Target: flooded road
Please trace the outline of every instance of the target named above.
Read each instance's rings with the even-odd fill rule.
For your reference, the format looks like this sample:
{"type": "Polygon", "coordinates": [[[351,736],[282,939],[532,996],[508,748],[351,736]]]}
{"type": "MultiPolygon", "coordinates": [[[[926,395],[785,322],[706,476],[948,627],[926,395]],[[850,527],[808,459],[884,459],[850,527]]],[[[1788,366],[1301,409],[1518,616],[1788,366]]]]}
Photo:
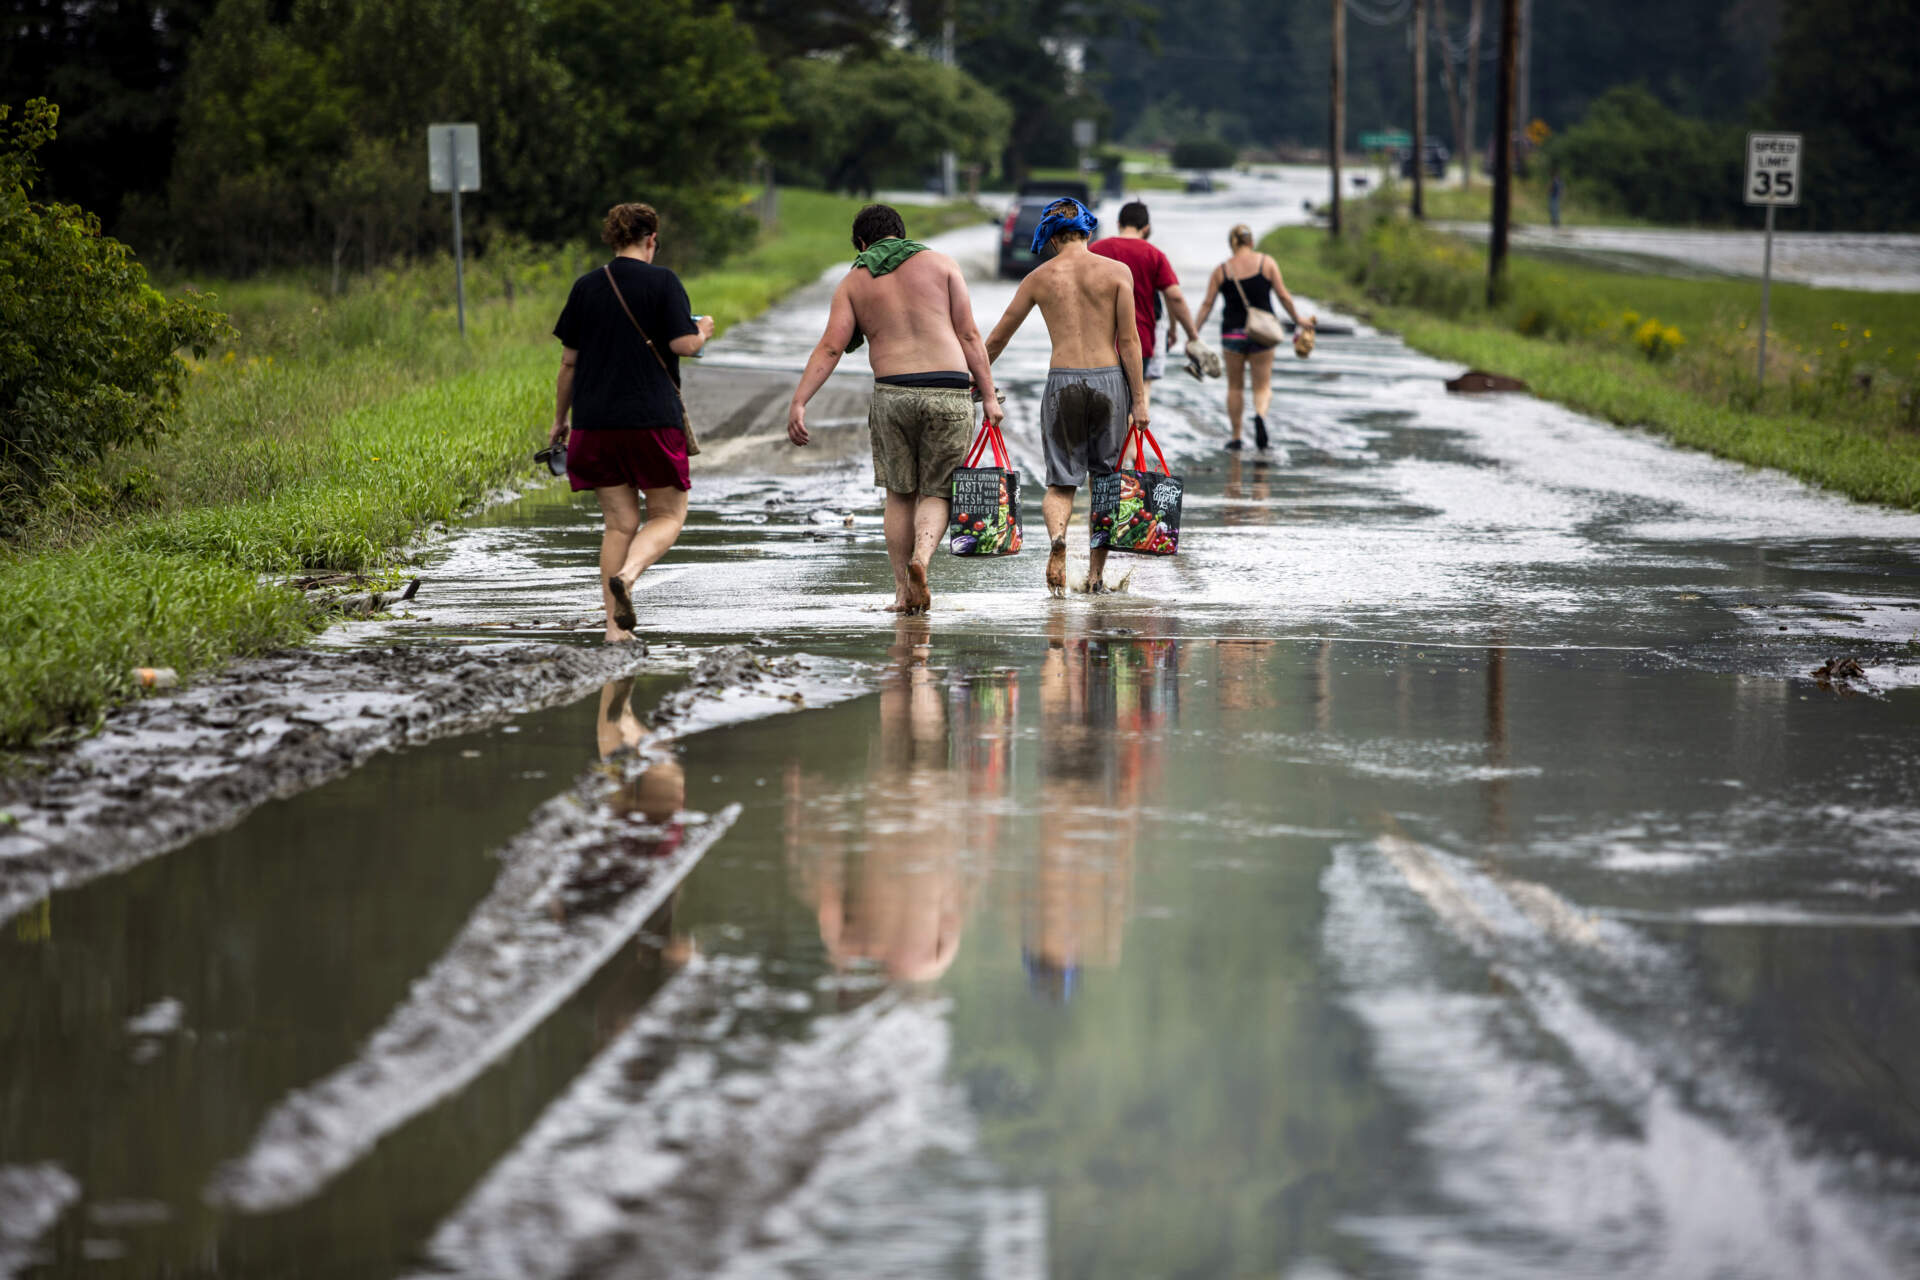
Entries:
{"type": "MultiPolygon", "coordinates": [[[[687,537],[638,592],[649,665],[591,699],[383,756],[165,857],[61,891],[11,918],[0,938],[0,1274],[547,1276],[1906,1276],[1920,1257],[1920,516],[1856,505],[1525,399],[1448,397],[1441,366],[1366,328],[1276,368],[1272,453],[1227,455],[1220,386],[1174,377],[1155,394],[1155,428],[1188,489],[1181,556],[1138,561],[1125,594],[1048,600],[1037,555],[935,564],[933,614],[895,620],[854,374],[837,381],[817,453],[786,448],[778,410],[826,311],[816,288],[717,343],[692,383],[761,379],[766,403],[705,445],[687,537]],[[1865,679],[1816,682],[1810,670],[1835,655],[1858,659],[1865,679]]],[[[413,617],[337,630],[329,642],[592,641],[596,527],[586,507],[549,488],[471,521],[436,552],[413,617]]],[[[1306,174],[1154,202],[1156,231],[1196,302],[1232,224],[1283,221],[1320,182],[1306,174]]],[[[1037,316],[1003,359],[1011,445],[1030,474],[1047,346],[1037,316]]],[[[969,264],[983,324],[1006,305],[989,226],[941,242],[969,264]]]]}

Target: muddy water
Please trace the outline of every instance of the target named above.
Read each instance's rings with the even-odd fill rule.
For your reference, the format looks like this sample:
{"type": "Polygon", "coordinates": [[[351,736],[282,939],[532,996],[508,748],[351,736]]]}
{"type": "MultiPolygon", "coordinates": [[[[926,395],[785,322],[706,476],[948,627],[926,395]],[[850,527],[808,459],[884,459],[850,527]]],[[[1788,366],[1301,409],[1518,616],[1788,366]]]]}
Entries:
{"type": "MultiPolygon", "coordinates": [[[[1126,594],[1046,600],[1037,556],[938,565],[930,620],[895,621],[857,425],[825,425],[819,454],[785,455],[751,433],[715,448],[688,538],[640,592],[659,671],[629,689],[390,757],[132,872],[53,896],[0,937],[6,1076],[0,1120],[0,1267],[166,1274],[1153,1276],[1908,1275],[1919,1265],[1920,779],[1920,518],[1859,507],[1524,400],[1451,400],[1440,367],[1365,329],[1277,372],[1276,451],[1225,455],[1216,385],[1166,384],[1155,426],[1189,485],[1182,555],[1138,564],[1126,594]],[[679,742],[602,767],[663,698],[710,699],[686,683],[700,653],[736,641],[809,657],[804,696],[685,717],[679,742]],[[1870,678],[1843,692],[1806,675],[1834,653],[1857,656],[1870,678]]],[[[550,489],[475,521],[440,552],[416,617],[337,637],[439,640],[515,631],[584,641],[591,515],[550,489]]],[[[1231,223],[1279,219],[1312,182],[1292,179],[1155,204],[1157,233],[1194,293],[1231,223]]],[[[699,372],[796,366],[824,313],[817,290],[728,337],[699,372]]],[[[1016,451],[1028,467],[1044,345],[1037,318],[1006,359],[1016,451]]],[[[1012,287],[980,279],[975,306],[990,324],[1012,287]]],[[[971,262],[989,258],[990,229],[947,242],[971,262]]]]}

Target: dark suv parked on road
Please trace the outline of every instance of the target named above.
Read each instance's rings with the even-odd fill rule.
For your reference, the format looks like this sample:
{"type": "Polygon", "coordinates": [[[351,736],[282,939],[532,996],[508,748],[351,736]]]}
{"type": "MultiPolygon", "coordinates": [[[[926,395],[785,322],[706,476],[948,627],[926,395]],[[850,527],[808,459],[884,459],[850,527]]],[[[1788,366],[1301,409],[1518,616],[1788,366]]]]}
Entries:
{"type": "Polygon", "coordinates": [[[1003,220],[998,269],[1001,277],[1016,279],[1023,277],[1041,261],[1030,249],[1031,239],[1049,204],[1063,197],[1073,197],[1092,208],[1093,202],[1087,182],[1068,180],[1029,180],[1021,185],[1003,220]]]}

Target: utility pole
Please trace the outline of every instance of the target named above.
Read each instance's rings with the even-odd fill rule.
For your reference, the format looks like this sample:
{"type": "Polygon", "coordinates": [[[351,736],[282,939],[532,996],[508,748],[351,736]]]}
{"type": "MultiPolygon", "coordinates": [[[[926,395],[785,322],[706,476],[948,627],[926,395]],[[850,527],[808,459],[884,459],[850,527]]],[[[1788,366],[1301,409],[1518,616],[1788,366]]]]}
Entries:
{"type": "Polygon", "coordinates": [[[1463,165],[1462,189],[1471,189],[1471,172],[1476,146],[1476,96],[1485,0],[1472,0],[1468,30],[1467,73],[1462,128],[1463,146],[1467,152],[1466,161],[1463,165]]]}
{"type": "Polygon", "coordinates": [[[1413,130],[1412,153],[1413,175],[1412,216],[1424,219],[1424,146],[1426,135],[1426,64],[1427,18],[1426,0],[1413,0],[1412,8],[1413,36],[1413,130]]]}
{"type": "Polygon", "coordinates": [[[1514,127],[1524,132],[1532,121],[1530,90],[1531,53],[1533,40],[1532,0],[1520,0],[1519,33],[1517,64],[1517,85],[1514,127]]]}
{"type": "Polygon", "coordinates": [[[1453,149],[1465,163],[1470,163],[1470,145],[1462,141],[1464,134],[1458,88],[1458,77],[1448,37],[1448,27],[1445,0],[1434,0],[1433,26],[1438,35],[1440,46],[1442,76],[1453,140],[1453,149]]]}
{"type": "MultiPolygon", "coordinates": [[[[956,155],[949,147],[942,153],[942,172],[943,194],[948,201],[954,199],[956,194],[956,155]]],[[[941,45],[941,61],[950,68],[955,65],[955,23],[951,15],[951,3],[948,4],[948,15],[943,26],[941,45]]]]}
{"type": "Polygon", "coordinates": [[[1331,196],[1329,218],[1329,234],[1337,239],[1342,232],[1342,158],[1345,128],[1344,91],[1345,47],[1345,0],[1332,0],[1330,99],[1330,140],[1331,196]]]}
{"type": "Polygon", "coordinates": [[[1495,150],[1487,296],[1488,306],[1497,305],[1504,291],[1510,217],[1516,77],[1516,51],[1518,40],[1518,10],[1523,0],[1501,0],[1501,22],[1499,44],[1499,69],[1496,88],[1495,150]]]}

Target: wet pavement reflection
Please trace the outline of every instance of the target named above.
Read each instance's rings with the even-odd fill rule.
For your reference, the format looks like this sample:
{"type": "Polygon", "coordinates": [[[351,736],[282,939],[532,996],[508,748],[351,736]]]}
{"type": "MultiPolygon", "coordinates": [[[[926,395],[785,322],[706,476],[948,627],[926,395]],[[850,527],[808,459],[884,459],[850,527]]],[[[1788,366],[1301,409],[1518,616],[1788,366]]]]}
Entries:
{"type": "MultiPolygon", "coordinates": [[[[1920,653],[1920,516],[1855,506],[1521,399],[1467,402],[1438,390],[1441,367],[1364,328],[1276,375],[1280,447],[1264,456],[1221,454],[1217,389],[1171,383],[1154,408],[1188,488],[1182,555],[1140,565],[1126,594],[1049,601],[1033,557],[938,565],[930,617],[894,619],[865,472],[841,459],[791,473],[715,463],[681,549],[646,581],[646,674],[498,728],[385,756],[177,852],[36,903],[0,933],[0,1273],[177,1275],[1151,1277],[1905,1276],[1920,1270],[1920,653]],[[1859,655],[1870,681],[1820,685],[1807,672],[1837,652],[1859,655]]],[[[434,616],[358,633],[438,642],[519,629],[566,637],[592,601],[590,514],[549,490],[471,522],[429,574],[434,616]]],[[[1286,177],[1250,192],[1156,202],[1156,231],[1185,276],[1209,266],[1224,227],[1286,202],[1286,177]]],[[[811,293],[720,343],[707,364],[779,364],[818,326],[811,293]]],[[[1044,350],[1009,351],[1015,402],[1044,368],[1044,350]]],[[[1008,287],[981,281],[975,305],[990,316],[1008,287]]]]}

